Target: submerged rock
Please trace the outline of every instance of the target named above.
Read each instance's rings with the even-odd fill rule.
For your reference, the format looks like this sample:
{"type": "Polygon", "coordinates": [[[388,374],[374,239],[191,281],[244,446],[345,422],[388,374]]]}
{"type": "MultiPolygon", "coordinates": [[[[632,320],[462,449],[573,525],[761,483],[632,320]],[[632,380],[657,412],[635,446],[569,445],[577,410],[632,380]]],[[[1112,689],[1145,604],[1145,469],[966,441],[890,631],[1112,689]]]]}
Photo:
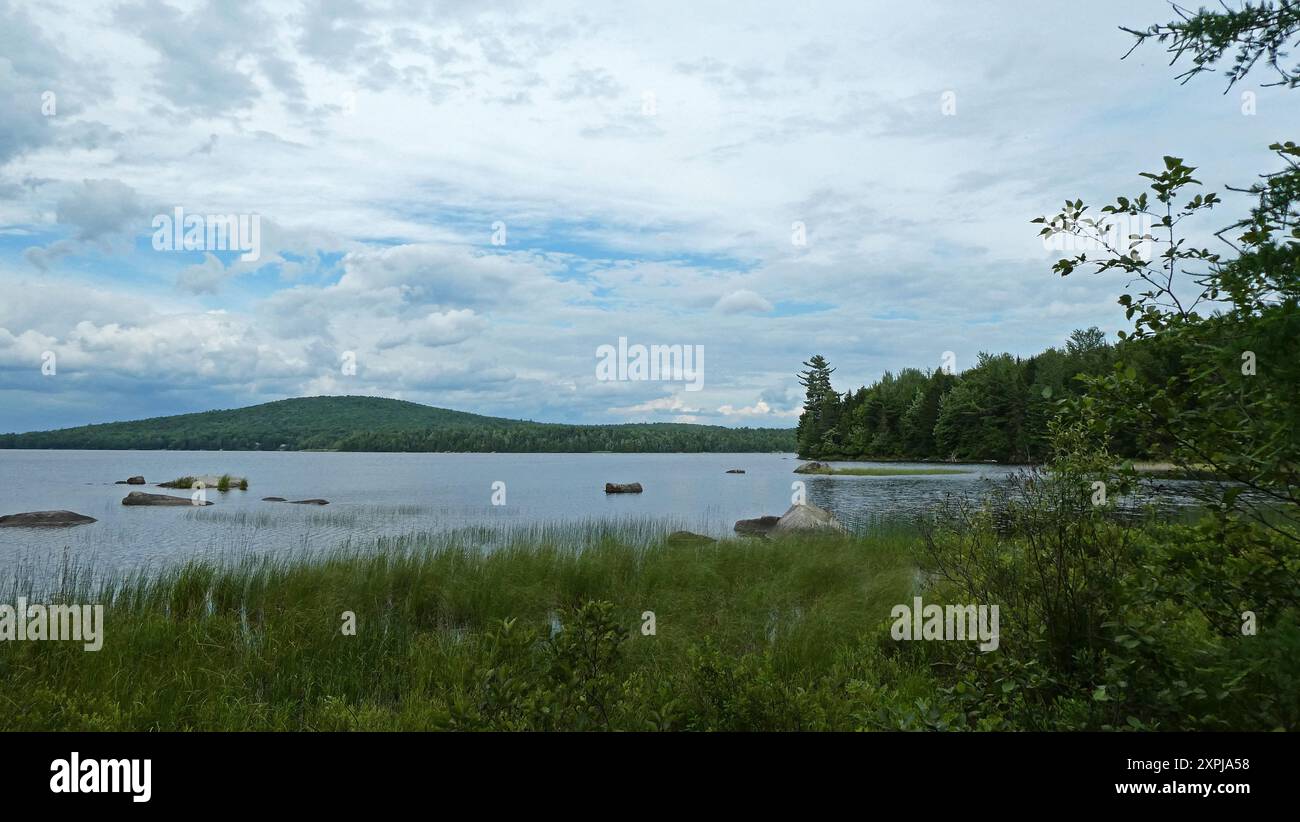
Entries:
{"type": "Polygon", "coordinates": [[[274,496],[270,496],[262,499],[262,501],[273,502],[287,502],[286,498],[274,496]]]}
{"type": "Polygon", "coordinates": [[[725,473],[732,474],[744,474],[747,472],[742,469],[728,469],[725,473]]]}
{"type": "Polygon", "coordinates": [[[0,527],[66,527],[97,522],[95,518],[64,510],[19,513],[10,515],[0,516],[0,527]]]}
{"type": "Polygon", "coordinates": [[[605,494],[620,493],[643,493],[643,488],[639,482],[625,484],[611,483],[605,483],[605,494]]]}
{"type": "Polygon", "coordinates": [[[737,521],[734,526],[734,532],[744,535],[764,536],[771,532],[781,518],[777,516],[770,515],[751,519],[745,519],[737,521]]]}
{"type": "Polygon", "coordinates": [[[797,533],[846,533],[845,527],[830,511],[811,504],[794,504],[782,516],[773,528],[773,533],[777,535],[797,533]]]}
{"type": "Polygon", "coordinates": [[[140,492],[131,492],[121,503],[126,506],[170,506],[193,505],[212,505],[213,503],[209,501],[196,502],[190,498],[140,492]]]}

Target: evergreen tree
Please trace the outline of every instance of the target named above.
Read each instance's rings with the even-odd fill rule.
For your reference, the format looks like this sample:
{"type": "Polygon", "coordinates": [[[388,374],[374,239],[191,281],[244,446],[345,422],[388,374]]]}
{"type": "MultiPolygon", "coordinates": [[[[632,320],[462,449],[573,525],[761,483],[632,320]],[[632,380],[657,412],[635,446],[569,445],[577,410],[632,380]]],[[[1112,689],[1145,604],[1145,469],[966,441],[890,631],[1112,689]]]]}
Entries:
{"type": "Polygon", "coordinates": [[[803,412],[800,417],[796,433],[799,454],[810,457],[821,456],[823,449],[823,439],[830,427],[827,419],[838,416],[838,396],[831,385],[830,377],[834,370],[823,356],[819,354],[802,363],[807,369],[799,374],[799,382],[805,388],[806,394],[803,412]]]}

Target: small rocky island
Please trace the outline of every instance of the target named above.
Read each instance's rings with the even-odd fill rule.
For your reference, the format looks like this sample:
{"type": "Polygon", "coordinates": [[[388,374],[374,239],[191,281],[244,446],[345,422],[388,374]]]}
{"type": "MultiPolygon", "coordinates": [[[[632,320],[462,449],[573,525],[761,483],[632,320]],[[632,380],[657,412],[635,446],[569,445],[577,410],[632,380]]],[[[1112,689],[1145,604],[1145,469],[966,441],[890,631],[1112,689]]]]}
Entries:
{"type": "Polygon", "coordinates": [[[813,461],[805,463],[794,469],[794,473],[802,474],[823,473],[828,473],[832,470],[832,466],[827,463],[813,461]]]}
{"type": "Polygon", "coordinates": [[[606,494],[624,493],[643,493],[642,485],[638,482],[624,484],[614,483],[606,483],[604,490],[606,494]]]}

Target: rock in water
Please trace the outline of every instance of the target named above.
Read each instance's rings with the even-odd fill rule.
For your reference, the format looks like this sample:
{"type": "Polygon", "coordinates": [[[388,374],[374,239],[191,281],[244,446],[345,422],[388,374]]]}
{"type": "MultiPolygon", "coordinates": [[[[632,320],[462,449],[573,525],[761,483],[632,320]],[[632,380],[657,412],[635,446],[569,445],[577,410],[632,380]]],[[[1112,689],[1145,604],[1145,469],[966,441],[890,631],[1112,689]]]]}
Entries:
{"type": "Polygon", "coordinates": [[[829,464],[814,461],[805,463],[794,470],[794,473],[820,473],[828,471],[832,468],[829,464]]]}
{"type": "Polygon", "coordinates": [[[213,505],[209,500],[198,503],[189,498],[139,492],[131,492],[121,503],[126,506],[169,506],[192,505],[213,505]]]}
{"type": "Polygon", "coordinates": [[[778,516],[769,515],[756,518],[737,521],[734,526],[734,531],[743,535],[764,536],[771,532],[780,520],[778,516]]]}
{"type": "Polygon", "coordinates": [[[731,474],[746,474],[745,470],[741,469],[730,469],[725,472],[731,474]]]}
{"type": "Polygon", "coordinates": [[[0,516],[0,527],[66,527],[97,522],[95,518],[64,510],[31,512],[0,516]]]}
{"type": "Polygon", "coordinates": [[[845,526],[830,512],[812,504],[794,504],[779,520],[771,531],[777,535],[806,533],[846,533],[845,526]]]}
{"type": "Polygon", "coordinates": [[[625,484],[609,483],[605,483],[605,494],[622,493],[643,493],[643,488],[639,482],[625,484]]]}
{"type": "Polygon", "coordinates": [[[315,505],[322,506],[330,504],[329,501],[322,499],[307,499],[305,500],[290,501],[289,504],[304,505],[315,505]]]}
{"type": "Polygon", "coordinates": [[[126,482],[126,484],[133,485],[142,485],[146,484],[146,479],[142,476],[134,476],[129,478],[126,482]]]}
{"type": "Polygon", "coordinates": [[[286,498],[273,496],[262,498],[262,501],[275,502],[287,502],[286,498]]]}

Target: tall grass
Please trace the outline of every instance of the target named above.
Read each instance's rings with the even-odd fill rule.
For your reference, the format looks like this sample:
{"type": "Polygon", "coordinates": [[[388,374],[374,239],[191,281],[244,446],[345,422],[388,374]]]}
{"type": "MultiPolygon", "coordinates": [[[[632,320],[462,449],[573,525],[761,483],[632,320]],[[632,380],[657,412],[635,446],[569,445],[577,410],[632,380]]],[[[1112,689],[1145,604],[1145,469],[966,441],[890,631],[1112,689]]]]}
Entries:
{"type": "MultiPolygon", "coordinates": [[[[225,562],[202,561],[105,580],[75,563],[66,568],[53,600],[105,604],[104,648],[90,653],[74,642],[8,642],[0,644],[0,729],[268,729],[448,727],[485,700],[484,673],[497,668],[502,623],[537,628],[543,638],[585,602],[607,601],[614,626],[628,634],[619,675],[628,690],[622,715],[635,722],[652,715],[668,727],[723,726],[737,720],[733,702],[719,709],[718,659],[728,660],[732,690],[749,693],[736,677],[762,674],[768,707],[741,723],[783,727],[859,725],[844,694],[844,668],[866,664],[892,606],[907,600],[913,587],[912,536],[903,529],[881,527],[864,537],[728,541],[688,545],[666,543],[663,523],[626,521],[466,529],[448,534],[395,537],[297,557],[246,557],[225,562]],[[640,630],[646,610],[655,612],[656,634],[644,637],[640,630]],[[341,633],[344,611],[356,614],[356,636],[341,633]]],[[[9,584],[9,600],[34,588],[18,575],[9,584]]]]}

